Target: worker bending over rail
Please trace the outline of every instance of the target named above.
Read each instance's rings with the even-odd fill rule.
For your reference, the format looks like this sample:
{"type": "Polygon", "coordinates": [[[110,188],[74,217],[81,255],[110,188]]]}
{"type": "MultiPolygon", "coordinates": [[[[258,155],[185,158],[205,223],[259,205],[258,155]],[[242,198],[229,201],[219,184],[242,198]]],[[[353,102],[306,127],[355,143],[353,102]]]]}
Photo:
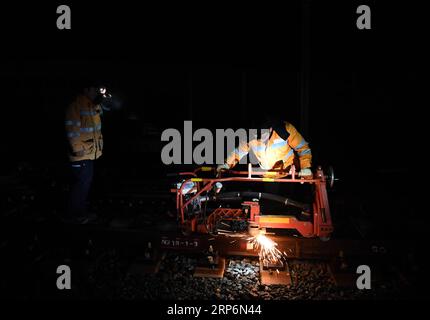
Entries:
{"type": "MultiPolygon", "coordinates": [[[[300,168],[299,177],[309,178],[313,177],[311,169],[312,154],[308,144],[303,137],[291,123],[279,120],[268,115],[261,127],[263,133],[246,142],[241,142],[237,148],[233,150],[227,158],[224,164],[218,165],[217,170],[218,174],[222,170],[227,170],[232,168],[245,156],[252,150],[258,160],[260,167],[264,170],[288,170],[293,163],[297,155],[300,168]]],[[[265,176],[272,177],[280,177],[283,175],[275,172],[268,172],[265,176]]]]}

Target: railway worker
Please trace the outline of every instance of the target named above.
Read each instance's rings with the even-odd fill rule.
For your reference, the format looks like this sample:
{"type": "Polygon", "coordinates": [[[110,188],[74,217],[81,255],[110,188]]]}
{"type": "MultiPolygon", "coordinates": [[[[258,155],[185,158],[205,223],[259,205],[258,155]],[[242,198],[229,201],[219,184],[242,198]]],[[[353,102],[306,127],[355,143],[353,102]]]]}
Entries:
{"type": "Polygon", "coordinates": [[[66,214],[63,221],[83,224],[97,220],[97,215],[87,213],[86,203],[92,182],[93,178],[94,161],[98,159],[102,154],[103,148],[103,138],[101,130],[102,124],[101,117],[103,110],[107,110],[111,109],[112,103],[111,95],[107,93],[106,86],[91,85],[83,90],[67,108],[65,118],[65,127],[69,150],[68,154],[71,177],[66,214]]]}
{"type": "MultiPolygon", "coordinates": [[[[290,166],[294,163],[299,173],[299,177],[310,178],[314,177],[311,170],[312,160],[312,154],[308,143],[292,124],[288,122],[280,120],[273,116],[267,116],[259,129],[267,129],[261,130],[261,134],[252,138],[248,141],[240,143],[238,147],[232,151],[226,159],[225,163],[218,166],[217,169],[218,174],[222,169],[227,170],[232,168],[245,156],[252,150],[259,162],[260,167],[264,170],[289,170],[290,166]]],[[[278,178],[286,175],[273,172],[269,172],[264,176],[278,178]]]]}

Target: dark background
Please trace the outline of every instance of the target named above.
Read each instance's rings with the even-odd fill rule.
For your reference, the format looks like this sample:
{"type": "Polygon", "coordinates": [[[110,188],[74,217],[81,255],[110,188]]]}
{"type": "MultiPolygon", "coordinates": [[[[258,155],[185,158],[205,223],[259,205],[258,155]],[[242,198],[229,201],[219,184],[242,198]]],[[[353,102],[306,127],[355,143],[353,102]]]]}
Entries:
{"type": "Polygon", "coordinates": [[[105,151],[98,165],[112,173],[126,177],[130,172],[155,176],[178,169],[163,165],[160,158],[162,130],[172,127],[182,130],[183,120],[193,120],[194,128],[247,128],[252,121],[270,109],[294,124],[311,144],[314,165],[333,165],[340,180],[331,199],[338,211],[370,220],[374,227],[373,237],[396,239],[401,235],[421,241],[425,232],[417,183],[411,179],[416,171],[421,178],[425,169],[425,147],[419,143],[423,129],[419,124],[424,114],[423,87],[425,34],[416,4],[389,5],[380,1],[350,2],[291,1],[283,4],[211,3],[206,6],[188,4],[151,6],[134,2],[117,4],[93,3],[72,4],[72,30],[57,30],[55,9],[58,4],[1,5],[0,109],[1,175],[7,175],[23,163],[49,168],[61,178],[66,160],[63,121],[64,108],[89,79],[102,80],[123,98],[123,110],[106,116],[104,123],[105,151]],[[356,29],[356,9],[359,4],[368,4],[372,10],[372,30],[356,29]]]}
{"type": "MultiPolygon", "coordinates": [[[[406,154],[414,140],[404,131],[421,107],[418,101],[421,46],[421,31],[412,19],[419,11],[414,5],[403,6],[400,14],[397,6],[387,6],[370,1],[372,12],[372,30],[359,30],[355,27],[357,2],[345,4],[306,2],[293,2],[283,8],[274,6],[258,6],[166,7],[102,4],[92,6],[72,4],[72,30],[56,30],[55,6],[25,5],[26,10],[5,6],[2,11],[3,42],[0,76],[3,103],[2,118],[7,119],[2,127],[3,148],[8,160],[41,159],[49,161],[60,156],[57,148],[61,145],[59,118],[65,106],[89,79],[100,79],[113,87],[124,99],[124,113],[115,115],[118,126],[128,127],[128,123],[119,119],[135,112],[142,123],[151,123],[160,130],[172,126],[181,128],[183,120],[192,119],[196,127],[222,128],[248,127],[249,120],[268,108],[280,114],[297,126],[312,144],[316,162],[363,170],[402,170],[410,166],[411,162],[406,154]]],[[[118,128],[105,143],[135,141],[138,137],[118,128]]]]}
{"type": "Polygon", "coordinates": [[[65,160],[62,120],[64,108],[87,80],[96,79],[105,82],[124,99],[124,110],[107,118],[104,132],[106,138],[105,161],[130,163],[136,161],[141,168],[161,165],[157,154],[162,145],[143,143],[144,135],[155,134],[168,127],[182,128],[183,120],[193,119],[194,127],[221,128],[249,127],[250,120],[270,109],[296,125],[310,143],[314,154],[314,164],[332,164],[346,180],[368,184],[378,183],[372,177],[381,172],[404,176],[410,168],[416,166],[416,128],[412,124],[421,112],[422,105],[419,101],[422,46],[422,31],[416,5],[384,5],[375,1],[368,2],[372,10],[372,30],[356,29],[356,2],[330,3],[296,1],[284,6],[247,4],[196,6],[190,5],[160,6],[96,3],[92,5],[74,3],[72,7],[72,30],[56,30],[55,5],[4,6],[2,10],[2,29],[3,39],[0,77],[2,94],[2,160],[7,164],[1,168],[7,171],[15,162],[27,160],[49,163],[58,163],[65,160]],[[128,120],[134,114],[139,120],[128,120]]]}
{"type": "Polygon", "coordinates": [[[0,170],[9,171],[20,161],[31,161],[48,166],[59,166],[66,161],[62,120],[65,107],[86,81],[93,79],[104,81],[124,99],[123,111],[106,116],[104,129],[105,141],[105,155],[101,161],[119,167],[156,168],[162,171],[171,170],[161,163],[159,134],[167,127],[182,128],[184,120],[193,120],[194,128],[246,128],[269,108],[294,124],[311,144],[315,165],[333,165],[344,184],[342,189],[354,193],[375,193],[369,189],[399,188],[394,181],[409,174],[410,169],[421,165],[418,161],[418,126],[413,125],[420,117],[422,104],[419,100],[422,66],[422,31],[418,17],[419,10],[415,5],[389,6],[370,0],[367,4],[372,8],[372,30],[356,29],[356,2],[328,3],[297,1],[284,6],[241,4],[237,5],[181,6],[152,6],[132,4],[72,4],[72,30],[56,30],[56,6],[27,4],[24,11],[15,5],[2,8],[2,28],[3,40],[0,76],[2,95],[1,158],[4,164],[0,170]]]}

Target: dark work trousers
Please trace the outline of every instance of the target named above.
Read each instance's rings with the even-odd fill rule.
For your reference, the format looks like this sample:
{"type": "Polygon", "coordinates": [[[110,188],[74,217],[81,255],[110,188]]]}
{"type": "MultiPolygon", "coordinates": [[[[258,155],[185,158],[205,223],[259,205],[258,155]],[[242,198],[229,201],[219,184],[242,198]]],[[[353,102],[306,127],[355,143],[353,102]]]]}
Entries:
{"type": "Polygon", "coordinates": [[[70,218],[78,218],[85,217],[87,214],[86,202],[89,192],[93,178],[94,160],[81,160],[83,161],[70,162],[69,165],[71,174],[70,191],[68,199],[68,208],[67,213],[70,218]]]}

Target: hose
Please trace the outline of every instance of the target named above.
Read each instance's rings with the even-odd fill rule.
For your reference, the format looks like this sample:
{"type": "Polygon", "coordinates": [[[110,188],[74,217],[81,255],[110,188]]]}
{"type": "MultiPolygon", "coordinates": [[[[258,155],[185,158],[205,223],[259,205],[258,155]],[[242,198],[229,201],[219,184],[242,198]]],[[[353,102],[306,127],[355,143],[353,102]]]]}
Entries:
{"type": "Polygon", "coordinates": [[[240,201],[244,198],[250,198],[262,200],[267,200],[276,202],[284,204],[286,206],[292,206],[303,210],[304,211],[309,212],[311,207],[307,204],[302,203],[285,197],[273,194],[267,193],[256,192],[248,191],[243,192],[228,192],[217,195],[213,197],[213,200],[226,201],[240,201]]]}

